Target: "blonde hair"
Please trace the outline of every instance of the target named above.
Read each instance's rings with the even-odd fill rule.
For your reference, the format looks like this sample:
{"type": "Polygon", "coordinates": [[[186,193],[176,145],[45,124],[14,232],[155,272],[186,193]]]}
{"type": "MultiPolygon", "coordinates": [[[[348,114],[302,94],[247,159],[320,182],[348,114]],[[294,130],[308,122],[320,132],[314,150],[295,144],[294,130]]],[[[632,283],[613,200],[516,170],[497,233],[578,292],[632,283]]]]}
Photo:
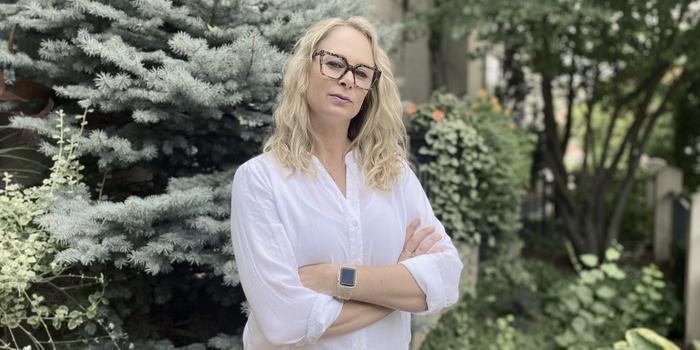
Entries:
{"type": "Polygon", "coordinates": [[[348,136],[351,140],[350,150],[355,152],[357,162],[366,178],[366,185],[377,190],[388,193],[401,174],[403,165],[407,160],[408,137],[402,119],[402,109],[398,89],[395,83],[388,55],[378,46],[378,36],[372,24],[364,17],[352,17],[347,19],[333,18],[320,21],[314,25],[296,42],[294,52],[287,65],[284,73],[281,100],[273,113],[273,129],[263,148],[263,152],[271,152],[278,162],[292,170],[291,176],[297,168],[304,173],[316,175],[316,170],[311,159],[313,140],[311,129],[309,109],[305,98],[308,85],[309,72],[312,66],[312,55],[320,41],[334,28],[344,26],[354,28],[366,36],[371,45],[376,67],[382,72],[379,80],[369,91],[359,112],[351,121],[348,131],[348,136]]]}

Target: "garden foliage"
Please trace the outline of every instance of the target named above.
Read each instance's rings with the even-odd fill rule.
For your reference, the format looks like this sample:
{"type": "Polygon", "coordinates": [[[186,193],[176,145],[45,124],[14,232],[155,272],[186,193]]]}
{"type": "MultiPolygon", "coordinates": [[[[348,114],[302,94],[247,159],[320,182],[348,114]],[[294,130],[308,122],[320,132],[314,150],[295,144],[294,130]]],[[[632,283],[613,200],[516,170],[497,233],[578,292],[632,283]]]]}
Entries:
{"type": "Polygon", "coordinates": [[[18,349],[27,347],[36,349],[53,348],[56,344],[84,346],[84,341],[110,341],[114,344],[119,335],[108,322],[101,311],[108,302],[104,297],[106,282],[103,274],[93,276],[77,273],[71,269],[72,265],[54,261],[60,246],[42,227],[37,225],[36,219],[49,211],[55,203],[85,191],[80,172],[82,168],[77,159],[78,140],[86,124],[86,114],[76,116],[79,128],[71,128],[65,114],[60,110],[48,119],[55,124],[53,136],[59,149],[53,160],[50,176],[40,185],[24,188],[13,182],[10,174],[4,173],[4,187],[0,191],[0,349],[18,349]]]}
{"type": "Polygon", "coordinates": [[[483,91],[477,99],[461,99],[449,94],[435,93],[429,102],[418,106],[409,105],[406,112],[407,129],[411,140],[411,148],[418,164],[418,170],[436,214],[454,239],[475,243],[483,241],[491,246],[499,238],[513,236],[520,227],[520,204],[526,188],[532,147],[531,138],[514,124],[507,112],[502,110],[496,99],[487,97],[483,91]]]}
{"type": "MultiPolygon", "coordinates": [[[[439,349],[487,349],[496,341],[505,344],[499,349],[550,350],[568,349],[586,350],[613,349],[648,349],[644,347],[623,347],[623,342],[618,342],[630,329],[642,327],[664,336],[669,334],[671,324],[680,317],[680,302],[675,297],[671,289],[664,281],[662,273],[652,265],[643,268],[623,267],[619,262],[621,250],[616,244],[606,252],[606,260],[600,263],[594,255],[581,256],[585,269],[574,275],[541,261],[501,256],[482,263],[476,295],[467,295],[464,300],[442,318],[423,346],[422,350],[439,349]]],[[[648,347],[661,350],[665,348],[648,347]]]]}

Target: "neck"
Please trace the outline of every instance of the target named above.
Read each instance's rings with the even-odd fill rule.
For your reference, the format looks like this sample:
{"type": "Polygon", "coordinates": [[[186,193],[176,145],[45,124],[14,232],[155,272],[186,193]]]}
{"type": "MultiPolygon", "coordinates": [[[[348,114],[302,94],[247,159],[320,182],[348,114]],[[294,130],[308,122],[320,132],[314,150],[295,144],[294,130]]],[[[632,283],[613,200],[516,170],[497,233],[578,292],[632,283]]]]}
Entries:
{"type": "Polygon", "coordinates": [[[313,124],[315,137],[312,152],[312,153],[316,155],[323,164],[328,167],[336,167],[344,164],[345,155],[349,150],[351,142],[347,135],[347,126],[330,128],[314,127],[313,124]]]}

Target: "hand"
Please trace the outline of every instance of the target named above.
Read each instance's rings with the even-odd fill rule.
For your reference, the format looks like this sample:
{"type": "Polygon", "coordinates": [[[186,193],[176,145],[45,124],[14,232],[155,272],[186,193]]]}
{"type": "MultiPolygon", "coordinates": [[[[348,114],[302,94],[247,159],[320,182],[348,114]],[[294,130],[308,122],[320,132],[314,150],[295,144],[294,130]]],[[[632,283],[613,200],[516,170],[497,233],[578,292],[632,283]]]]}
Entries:
{"type": "Polygon", "coordinates": [[[318,293],[326,294],[332,296],[335,291],[335,287],[339,265],[326,263],[322,263],[320,264],[306,265],[299,268],[298,271],[301,283],[305,287],[313,290],[318,293]]]}
{"type": "Polygon", "coordinates": [[[443,247],[438,247],[430,251],[433,246],[441,239],[441,235],[438,233],[432,233],[435,231],[434,224],[424,228],[417,233],[415,232],[420,222],[420,218],[417,217],[411,221],[406,229],[406,234],[403,248],[398,260],[400,262],[412,257],[429,253],[438,253],[444,251],[443,247]],[[424,239],[429,236],[430,234],[430,238],[424,239]]]}

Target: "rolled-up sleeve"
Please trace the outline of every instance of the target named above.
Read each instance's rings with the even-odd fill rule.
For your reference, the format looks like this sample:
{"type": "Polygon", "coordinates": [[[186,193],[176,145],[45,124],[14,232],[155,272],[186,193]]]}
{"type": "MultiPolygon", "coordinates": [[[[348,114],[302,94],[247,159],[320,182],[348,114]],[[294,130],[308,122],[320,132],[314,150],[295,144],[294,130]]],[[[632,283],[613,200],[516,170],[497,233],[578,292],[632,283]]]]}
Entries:
{"type": "Polygon", "coordinates": [[[459,280],[463,266],[458,252],[454,246],[444,227],[435,215],[427,197],[415,173],[405,164],[404,173],[401,183],[406,205],[407,217],[411,219],[419,215],[421,223],[418,230],[430,225],[435,225],[435,232],[443,236],[434,247],[443,247],[444,251],[439,253],[420,255],[401,262],[409,271],[426,296],[427,310],[414,314],[419,315],[431,314],[457,302],[459,295],[459,280]]]}
{"type": "Polygon", "coordinates": [[[277,345],[294,345],[301,346],[315,343],[337,318],[343,305],[331,296],[318,293],[303,286],[299,278],[297,262],[287,233],[274,204],[271,179],[254,164],[245,163],[238,168],[234,176],[232,187],[231,212],[231,230],[234,253],[242,287],[249,303],[251,312],[266,339],[271,343],[277,345]]]}

